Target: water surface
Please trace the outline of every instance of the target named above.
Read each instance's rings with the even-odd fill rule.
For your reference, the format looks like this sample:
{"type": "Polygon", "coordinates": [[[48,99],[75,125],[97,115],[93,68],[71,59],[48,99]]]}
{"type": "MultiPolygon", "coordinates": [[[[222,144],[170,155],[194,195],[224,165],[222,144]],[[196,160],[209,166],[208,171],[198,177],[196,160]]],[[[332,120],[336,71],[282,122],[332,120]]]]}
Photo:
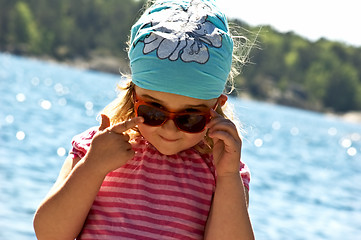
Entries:
{"type": "MultiPolygon", "coordinates": [[[[249,211],[254,228],[256,239],[310,239],[314,240],[347,239],[361,239],[361,125],[348,123],[316,113],[263,103],[231,98],[237,118],[242,122],[245,133],[243,145],[243,159],[249,166],[252,173],[249,211]]],[[[71,138],[76,134],[90,127],[99,124],[96,120],[97,113],[117,95],[114,90],[120,76],[76,69],[0,53],[0,239],[35,239],[32,224],[32,220],[35,209],[53,184],[69,149],[71,138]]]]}

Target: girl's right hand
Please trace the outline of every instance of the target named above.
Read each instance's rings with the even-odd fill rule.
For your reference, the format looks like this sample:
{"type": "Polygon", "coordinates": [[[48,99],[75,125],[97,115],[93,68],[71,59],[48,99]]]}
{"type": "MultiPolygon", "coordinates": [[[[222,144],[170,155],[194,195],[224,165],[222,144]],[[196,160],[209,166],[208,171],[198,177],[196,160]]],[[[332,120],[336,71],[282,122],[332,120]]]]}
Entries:
{"type": "Polygon", "coordinates": [[[129,135],[125,132],[130,129],[143,122],[143,118],[139,117],[133,118],[124,122],[111,126],[109,118],[105,115],[101,115],[101,124],[98,131],[95,135],[91,143],[90,148],[85,157],[84,156],[84,161],[103,173],[105,175],[114,170],[122,166],[129,160],[134,156],[134,151],[129,141],[129,135]]]}

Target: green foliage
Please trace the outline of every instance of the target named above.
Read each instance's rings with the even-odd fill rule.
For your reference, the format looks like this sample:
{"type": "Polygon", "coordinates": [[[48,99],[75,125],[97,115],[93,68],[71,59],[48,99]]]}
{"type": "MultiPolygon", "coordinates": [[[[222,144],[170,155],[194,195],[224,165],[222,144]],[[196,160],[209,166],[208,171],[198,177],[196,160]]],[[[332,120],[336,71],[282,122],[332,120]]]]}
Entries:
{"type": "Polygon", "coordinates": [[[10,13],[10,17],[8,23],[9,34],[8,35],[8,41],[15,45],[19,46],[25,50],[31,53],[36,53],[40,52],[40,34],[32,13],[28,6],[26,2],[18,1],[10,13]]]}
{"type": "Polygon", "coordinates": [[[23,54],[48,55],[60,59],[79,57],[87,57],[95,51],[118,56],[125,56],[125,49],[130,27],[135,21],[139,11],[145,1],[125,0],[54,0],[50,1],[46,0],[0,0],[0,50],[23,54]]]}
{"type": "Polygon", "coordinates": [[[337,66],[331,70],[331,75],[327,82],[326,89],[327,94],[324,96],[323,101],[325,105],[339,111],[346,111],[352,109],[357,109],[359,103],[357,103],[358,85],[358,74],[356,69],[352,66],[346,63],[344,63],[337,66]]]}
{"type": "MultiPolygon", "coordinates": [[[[340,112],[352,110],[361,110],[361,49],[343,44],[322,39],[316,42],[309,41],[291,32],[284,34],[278,32],[270,27],[266,27],[261,28],[261,33],[257,37],[259,47],[252,50],[250,57],[252,63],[245,66],[243,72],[242,80],[235,79],[239,88],[249,92],[256,98],[264,100],[270,100],[285,104],[317,110],[329,109],[340,112]]],[[[242,25],[249,31],[254,33],[259,31],[259,27],[253,27],[242,25]]]]}
{"type": "MultiPolygon", "coordinates": [[[[361,110],[361,48],[352,47],[344,44],[321,39],[315,42],[307,40],[291,32],[285,33],[280,33],[268,26],[262,27],[261,32],[259,27],[251,27],[238,20],[234,20],[230,22],[239,29],[245,29],[244,34],[251,39],[255,38],[254,34],[259,33],[257,37],[257,47],[253,48],[249,57],[250,63],[244,67],[240,76],[235,79],[236,88],[247,92],[255,98],[317,110],[331,109],[337,111],[361,110]]],[[[95,54],[116,57],[125,60],[127,43],[130,28],[137,18],[145,0],[0,0],[0,51],[6,51],[18,54],[41,56],[49,56],[60,60],[64,60],[78,57],[86,58],[95,54]]]]}

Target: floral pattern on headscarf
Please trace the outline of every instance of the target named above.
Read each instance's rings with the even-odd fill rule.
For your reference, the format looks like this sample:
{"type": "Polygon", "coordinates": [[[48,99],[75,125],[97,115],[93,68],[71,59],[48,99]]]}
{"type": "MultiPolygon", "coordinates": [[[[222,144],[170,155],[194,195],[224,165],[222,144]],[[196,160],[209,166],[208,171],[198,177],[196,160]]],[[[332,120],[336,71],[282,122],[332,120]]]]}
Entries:
{"type": "Polygon", "coordinates": [[[209,57],[208,47],[222,48],[222,34],[218,28],[212,23],[207,20],[207,16],[212,13],[210,7],[205,4],[201,1],[192,1],[188,8],[184,8],[177,5],[158,12],[154,12],[149,15],[150,20],[142,26],[147,26],[151,25],[152,31],[144,40],[143,54],[147,54],[155,50],[159,59],[167,59],[174,61],[180,59],[185,62],[195,62],[203,64],[207,62],[209,57]]]}

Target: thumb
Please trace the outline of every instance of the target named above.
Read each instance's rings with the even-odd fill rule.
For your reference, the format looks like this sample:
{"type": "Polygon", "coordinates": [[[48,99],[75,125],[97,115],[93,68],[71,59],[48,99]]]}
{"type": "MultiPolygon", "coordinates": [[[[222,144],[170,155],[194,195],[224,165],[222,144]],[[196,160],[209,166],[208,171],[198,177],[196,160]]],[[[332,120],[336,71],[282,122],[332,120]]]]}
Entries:
{"type": "Polygon", "coordinates": [[[110,120],[108,116],[104,114],[101,114],[101,123],[99,127],[99,130],[102,131],[106,129],[106,128],[110,126],[110,120]]]}

